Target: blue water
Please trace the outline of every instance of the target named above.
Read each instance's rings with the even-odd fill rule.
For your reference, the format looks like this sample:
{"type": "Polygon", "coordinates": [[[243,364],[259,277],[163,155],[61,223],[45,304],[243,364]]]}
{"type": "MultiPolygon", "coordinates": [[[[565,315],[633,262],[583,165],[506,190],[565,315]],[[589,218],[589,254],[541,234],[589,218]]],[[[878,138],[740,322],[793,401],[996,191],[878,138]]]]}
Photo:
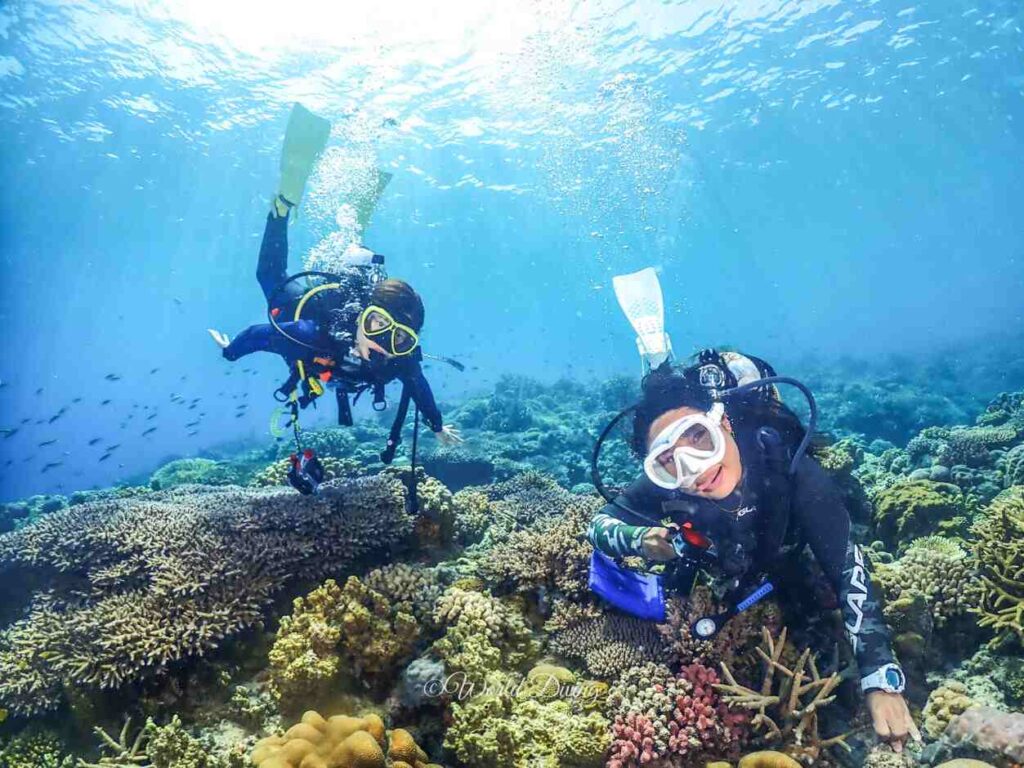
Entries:
{"type": "MultiPolygon", "coordinates": [[[[1024,15],[1019,2],[650,2],[309,3],[172,2],[6,2],[0,9],[1,339],[0,427],[32,420],[0,445],[0,497],[107,485],[150,470],[168,455],[195,455],[224,444],[263,441],[282,364],[269,358],[228,366],[204,329],[237,330],[264,317],[265,305],[254,277],[255,259],[288,111],[296,99],[333,121],[332,151],[291,234],[296,271],[305,252],[333,234],[347,174],[378,167],[394,174],[364,240],[387,257],[391,274],[409,280],[427,301],[426,349],[464,360],[465,375],[435,366],[428,372],[442,402],[489,388],[502,373],[591,378],[639,370],[632,335],[614,300],[609,277],[650,265],[659,268],[676,349],[729,343],[776,361],[804,356],[865,358],[992,343],[1023,330],[1024,240],[1020,208],[1024,193],[1024,15]],[[204,412],[199,434],[189,438],[184,424],[204,412]],[[191,413],[170,401],[172,394],[201,404],[191,413]],[[97,464],[103,446],[121,444],[109,461],[97,464]],[[244,398],[251,406],[240,419],[234,409],[244,398]]],[[[333,404],[309,422],[331,423],[333,404]]]]}

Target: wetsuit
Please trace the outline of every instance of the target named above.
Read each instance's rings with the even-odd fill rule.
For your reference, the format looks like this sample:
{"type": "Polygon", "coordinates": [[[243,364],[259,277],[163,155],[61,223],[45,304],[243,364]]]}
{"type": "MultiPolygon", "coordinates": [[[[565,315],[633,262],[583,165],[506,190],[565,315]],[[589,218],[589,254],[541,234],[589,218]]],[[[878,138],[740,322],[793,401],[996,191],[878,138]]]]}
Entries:
{"type": "MultiPolygon", "coordinates": [[[[888,629],[884,620],[878,591],[871,581],[860,547],[852,541],[850,519],[838,489],[815,460],[804,455],[794,476],[768,469],[761,447],[750,436],[737,438],[744,467],[743,480],[730,497],[716,501],[676,491],[662,490],[642,475],[616,500],[624,506],[661,521],[681,524],[687,521],[712,541],[719,551],[717,575],[739,590],[751,588],[762,574],[772,576],[780,565],[784,540],[809,547],[838,599],[848,637],[863,677],[894,661],[888,629]],[[780,483],[788,484],[783,493],[769,493],[770,487],[781,488],[780,483]],[[790,497],[780,502],[778,496],[790,497]]],[[[641,540],[650,527],[650,523],[609,503],[593,517],[587,536],[596,548],[613,557],[643,554],[641,540]]]]}
{"type": "Polygon", "coordinates": [[[337,275],[341,288],[315,295],[305,303],[300,320],[286,320],[293,316],[297,305],[308,289],[297,279],[279,290],[288,277],[287,216],[276,216],[273,212],[268,215],[258,260],[257,279],[268,302],[281,312],[276,316],[281,332],[270,323],[252,325],[240,332],[223,351],[224,358],[232,361],[257,351],[267,351],[281,355],[292,368],[300,360],[311,367],[317,355],[329,355],[335,362],[330,381],[339,391],[339,422],[348,425],[352,423],[346,395],[400,380],[419,409],[423,419],[434,433],[442,429],[443,421],[430,386],[421,368],[422,353],[418,348],[410,355],[387,358],[375,355],[373,360],[365,361],[354,354],[356,327],[361,310],[369,304],[373,286],[368,270],[361,267],[350,268],[337,275]]]}

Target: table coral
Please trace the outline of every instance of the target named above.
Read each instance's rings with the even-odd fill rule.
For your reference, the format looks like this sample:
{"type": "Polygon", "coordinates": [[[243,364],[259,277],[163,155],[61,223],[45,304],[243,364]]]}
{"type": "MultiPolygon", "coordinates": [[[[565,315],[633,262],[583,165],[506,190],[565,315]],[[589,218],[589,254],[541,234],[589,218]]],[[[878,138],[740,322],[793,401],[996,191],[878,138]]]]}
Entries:
{"type": "Polygon", "coordinates": [[[317,496],[302,496],[290,491],[185,486],[132,499],[112,499],[79,505],[48,515],[32,525],[0,537],[0,572],[9,584],[46,584],[46,590],[33,593],[27,615],[0,632],[0,705],[22,716],[58,706],[63,686],[111,688],[163,673],[171,662],[210,651],[245,628],[259,624],[274,597],[297,578],[317,578],[400,541],[411,528],[401,484],[392,479],[371,477],[327,484],[317,496]]]}
{"type": "Polygon", "coordinates": [[[416,619],[352,575],[341,588],[334,580],[329,580],[305,597],[294,600],[292,614],[283,618],[269,655],[270,667],[269,679],[271,692],[286,705],[312,698],[343,671],[368,684],[375,684],[394,671],[413,651],[421,630],[416,619]]]}
{"type": "Polygon", "coordinates": [[[784,628],[777,638],[764,630],[764,648],[756,649],[764,665],[764,676],[758,691],[737,683],[725,662],[720,665],[727,683],[714,686],[723,693],[723,699],[729,706],[746,708],[755,713],[751,722],[752,727],[760,732],[767,743],[780,743],[784,752],[804,762],[812,763],[820,758],[828,747],[838,745],[848,749],[844,735],[822,738],[818,732],[818,711],[836,698],[833,692],[840,682],[840,674],[821,677],[809,648],[803,651],[791,669],[780,662],[786,645],[787,632],[784,628]]]}
{"type": "Polygon", "coordinates": [[[875,499],[874,525],[878,536],[890,546],[903,548],[912,540],[936,532],[941,521],[964,515],[966,510],[960,489],[955,485],[924,480],[901,481],[879,492],[875,499]]]}
{"type": "Polygon", "coordinates": [[[440,768],[428,761],[428,756],[416,743],[409,732],[400,728],[387,731],[378,716],[371,714],[359,717],[336,715],[326,719],[316,711],[311,710],[304,713],[300,722],[294,725],[282,736],[270,736],[257,742],[251,754],[251,763],[259,768],[360,768],[382,768],[404,764],[412,768],[440,768]]]}
{"type": "Polygon", "coordinates": [[[1024,644],[1024,486],[1015,486],[1003,492],[989,505],[971,530],[976,540],[973,550],[981,576],[982,590],[979,625],[990,628],[996,633],[995,644],[1003,644],[1015,639],[1018,644],[1024,644]]]}

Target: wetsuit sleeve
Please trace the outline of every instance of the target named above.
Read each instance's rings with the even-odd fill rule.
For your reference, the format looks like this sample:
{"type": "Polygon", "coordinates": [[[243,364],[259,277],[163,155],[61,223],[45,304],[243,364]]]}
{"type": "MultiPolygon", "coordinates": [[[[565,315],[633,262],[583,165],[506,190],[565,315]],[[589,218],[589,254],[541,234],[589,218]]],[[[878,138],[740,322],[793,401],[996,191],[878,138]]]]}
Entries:
{"type": "Polygon", "coordinates": [[[419,363],[415,361],[401,377],[403,384],[409,388],[410,396],[416,404],[423,419],[433,432],[440,432],[443,426],[442,415],[437,405],[429,383],[426,378],[419,363]]]}
{"type": "MultiPolygon", "coordinates": [[[[627,512],[614,504],[608,503],[596,513],[589,524],[587,533],[588,539],[595,548],[612,557],[621,557],[631,555],[643,556],[642,541],[645,534],[650,530],[651,526],[635,524],[636,520],[630,519],[627,512]]],[[[615,501],[630,509],[650,509],[652,516],[657,514],[651,504],[655,503],[645,478],[640,478],[628,487],[615,501]]]]}
{"type": "Polygon", "coordinates": [[[257,279],[269,303],[273,293],[284,281],[287,277],[287,268],[288,252],[287,233],[288,217],[278,217],[272,213],[268,214],[259,254],[257,269],[257,279]]]}
{"type": "Polygon", "coordinates": [[[884,665],[894,661],[889,631],[882,613],[883,604],[878,590],[871,578],[861,547],[852,540],[850,519],[839,490],[816,461],[804,456],[798,469],[793,511],[796,522],[804,533],[808,544],[838,596],[847,636],[855,655],[862,677],[871,674],[884,665]]]}

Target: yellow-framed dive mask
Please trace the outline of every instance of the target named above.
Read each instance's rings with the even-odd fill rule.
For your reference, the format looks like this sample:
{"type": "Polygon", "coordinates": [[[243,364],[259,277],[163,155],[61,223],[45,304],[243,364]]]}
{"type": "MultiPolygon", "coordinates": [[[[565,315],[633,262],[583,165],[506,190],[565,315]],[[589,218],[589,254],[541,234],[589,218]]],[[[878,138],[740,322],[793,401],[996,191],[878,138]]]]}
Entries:
{"type": "Polygon", "coordinates": [[[402,356],[410,354],[416,349],[419,343],[418,333],[410,327],[396,321],[388,311],[376,305],[370,305],[364,309],[359,318],[359,326],[364,334],[379,344],[382,342],[379,338],[385,334],[390,334],[390,344],[380,344],[394,356],[402,356]]]}

